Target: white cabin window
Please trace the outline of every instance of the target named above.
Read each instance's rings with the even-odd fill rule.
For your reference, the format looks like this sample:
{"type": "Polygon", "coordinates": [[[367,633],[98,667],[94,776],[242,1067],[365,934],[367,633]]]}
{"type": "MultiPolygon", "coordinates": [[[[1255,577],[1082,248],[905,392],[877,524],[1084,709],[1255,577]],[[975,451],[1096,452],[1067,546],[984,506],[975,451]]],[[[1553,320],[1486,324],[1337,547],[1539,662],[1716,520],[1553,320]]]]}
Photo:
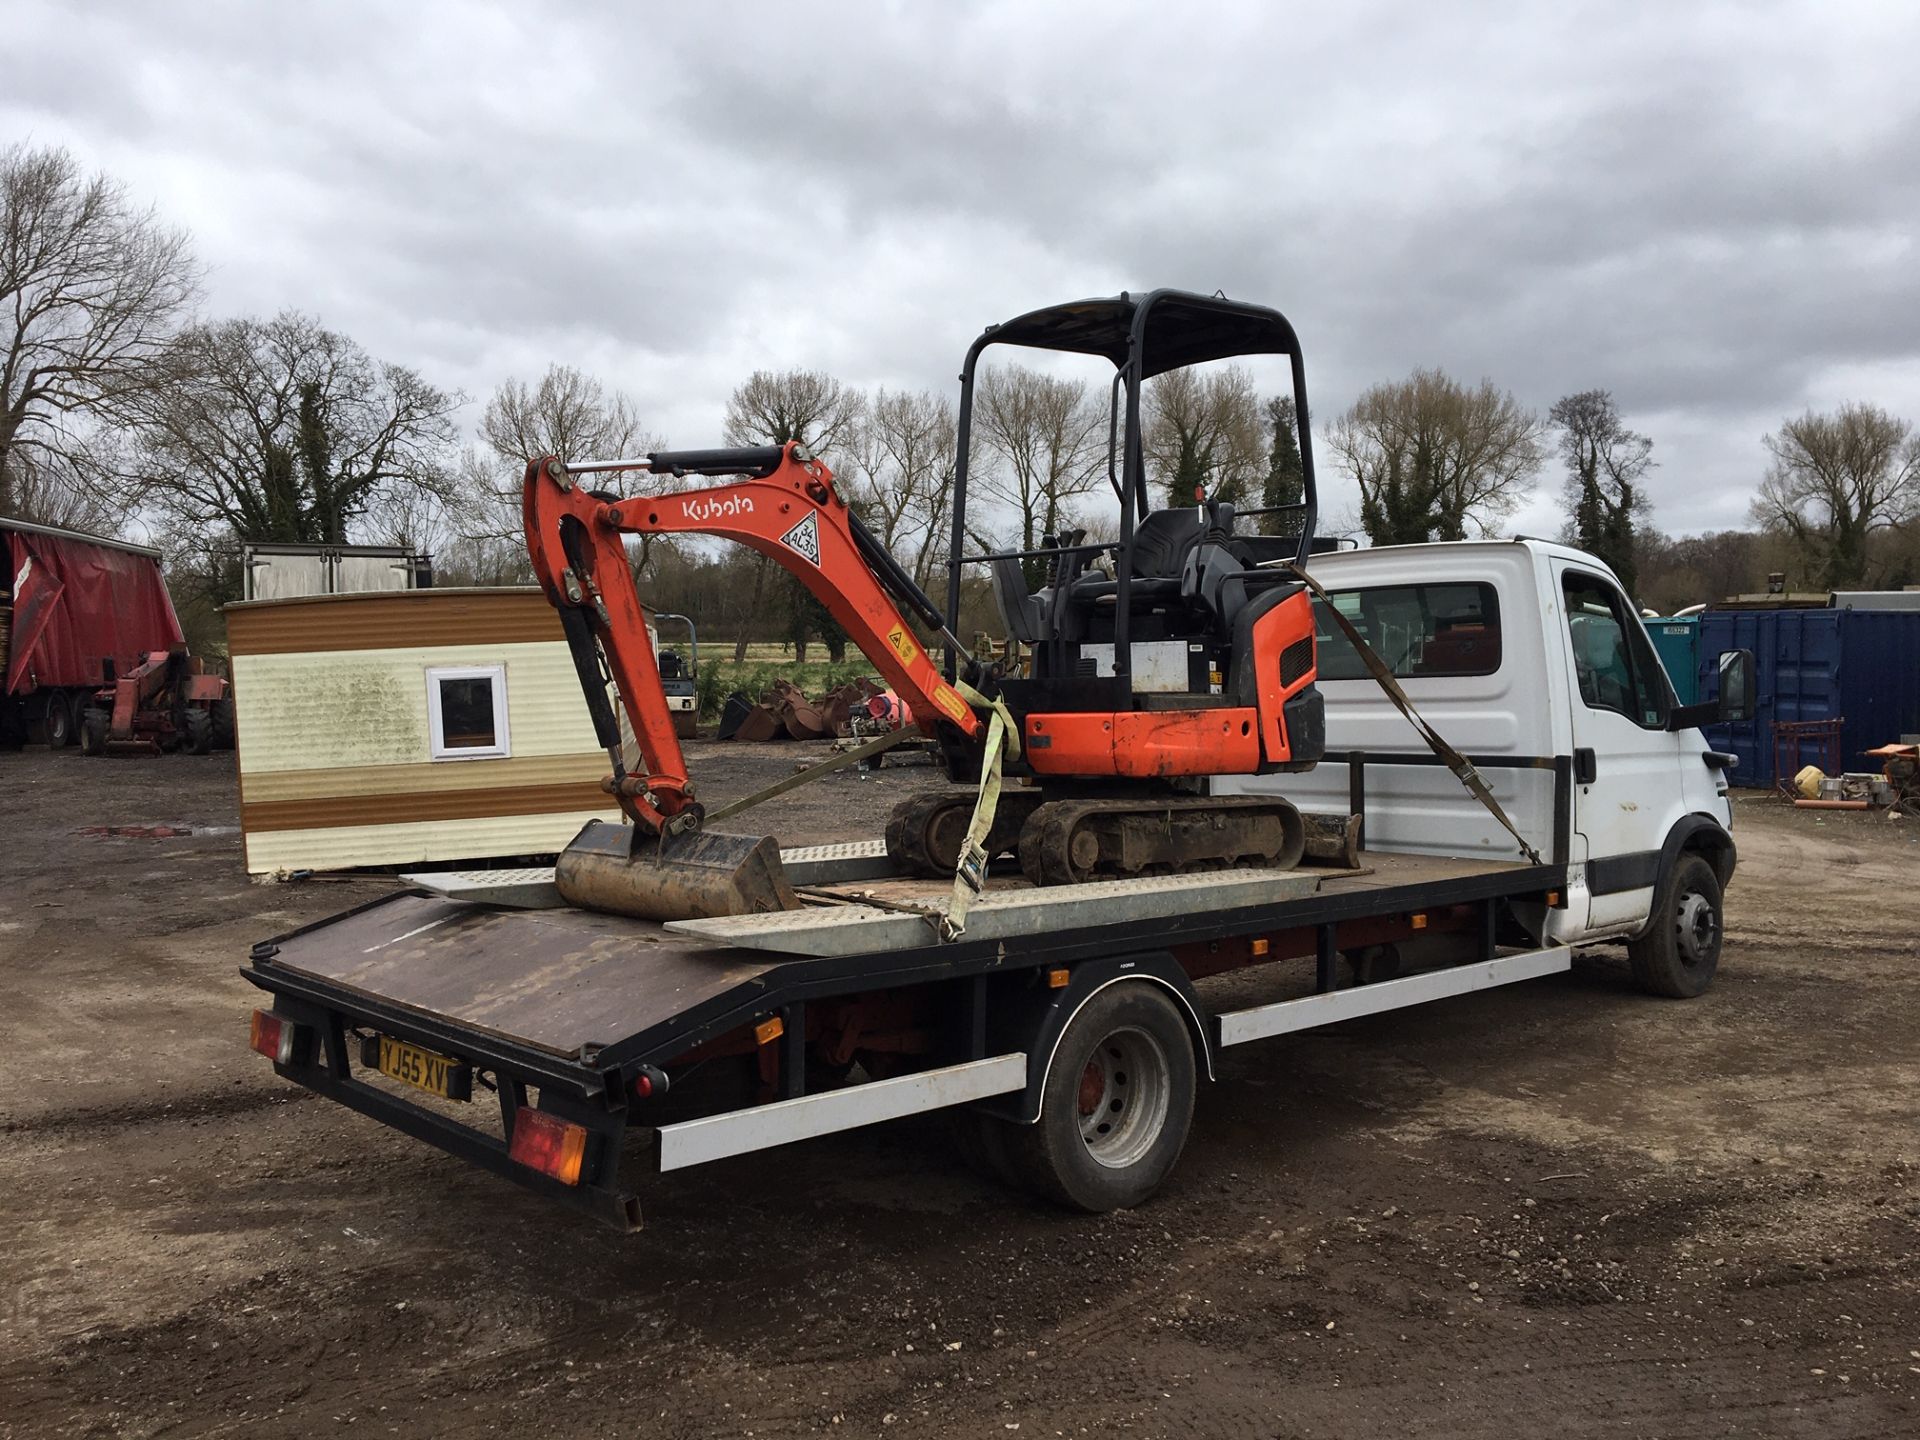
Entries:
{"type": "Polygon", "coordinates": [[[473,667],[436,667],[426,670],[431,749],[433,760],[464,760],[507,757],[511,755],[504,665],[473,667]]]}

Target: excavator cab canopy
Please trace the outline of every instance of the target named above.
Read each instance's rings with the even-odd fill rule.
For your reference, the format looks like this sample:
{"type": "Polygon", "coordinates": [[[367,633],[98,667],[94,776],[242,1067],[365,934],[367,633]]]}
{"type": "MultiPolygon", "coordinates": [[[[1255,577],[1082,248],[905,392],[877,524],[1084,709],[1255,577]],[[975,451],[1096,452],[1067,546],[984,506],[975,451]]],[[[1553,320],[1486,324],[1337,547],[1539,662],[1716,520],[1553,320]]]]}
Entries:
{"type": "MultiPolygon", "coordinates": [[[[987,328],[969,350],[963,367],[947,610],[949,628],[958,625],[963,564],[984,562],[996,568],[996,587],[1007,583],[1008,563],[1040,558],[1055,564],[1077,550],[1111,550],[1115,572],[1114,649],[1116,674],[1124,675],[1129,665],[1128,634],[1137,578],[1147,578],[1140,562],[1162,543],[1169,525],[1157,519],[1147,484],[1141,438],[1143,382],[1189,366],[1247,355],[1285,355],[1289,358],[1302,478],[1302,498],[1292,504],[1238,509],[1239,518],[1280,513],[1290,518],[1275,528],[1296,538],[1295,561],[1303,563],[1313,549],[1317,494],[1303,362],[1296,333],[1286,317],[1273,308],[1180,290],[1164,290],[1087,299],[1042,308],[987,328]],[[1120,507],[1118,544],[1079,547],[1050,536],[1043,550],[966,556],[966,503],[974,383],[981,354],[996,344],[1105,357],[1115,368],[1111,401],[1109,476],[1120,507]]],[[[1214,507],[1208,522],[1233,523],[1234,507],[1214,507]]],[[[1170,520],[1180,512],[1160,511],[1170,520]]]]}
{"type": "Polygon", "coordinates": [[[1141,346],[1143,379],[1207,361],[1257,354],[1294,354],[1298,347],[1295,332],[1284,316],[1270,308],[1179,291],[1159,290],[1136,298],[1128,294],[1066,303],[1032,311],[1010,321],[987,327],[973,353],[995,343],[1103,356],[1118,368],[1125,366],[1138,336],[1141,346]]]}

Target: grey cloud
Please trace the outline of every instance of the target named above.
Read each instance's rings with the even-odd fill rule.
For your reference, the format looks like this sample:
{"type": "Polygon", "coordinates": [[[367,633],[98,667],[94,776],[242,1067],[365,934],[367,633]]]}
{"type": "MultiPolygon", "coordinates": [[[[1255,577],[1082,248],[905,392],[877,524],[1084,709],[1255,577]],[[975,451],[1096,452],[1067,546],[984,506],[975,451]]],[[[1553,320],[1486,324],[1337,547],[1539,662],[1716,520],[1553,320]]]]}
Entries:
{"type": "MultiPolygon", "coordinates": [[[[0,64],[0,133],[70,143],[192,227],[213,270],[214,312],[299,307],[473,395],[559,359],[634,390],[652,424],[685,444],[715,437],[726,390],[755,366],[817,365],[859,383],[949,388],[962,351],[983,324],[1058,298],[1170,283],[1277,303],[1303,334],[1318,417],[1330,418],[1367,384],[1427,363],[1498,381],[1542,409],[1567,390],[1605,385],[1657,443],[1659,520],[1681,530],[1738,523],[1762,461],[1758,435],[1845,377],[1878,402],[1916,416],[1920,127],[1906,69],[1920,36],[1911,7],[1354,7],[1312,16],[1268,6],[740,5],[596,11],[561,5],[91,8],[17,4],[0,64]]],[[[1552,524],[1552,480],[1523,524],[1552,524]]]]}

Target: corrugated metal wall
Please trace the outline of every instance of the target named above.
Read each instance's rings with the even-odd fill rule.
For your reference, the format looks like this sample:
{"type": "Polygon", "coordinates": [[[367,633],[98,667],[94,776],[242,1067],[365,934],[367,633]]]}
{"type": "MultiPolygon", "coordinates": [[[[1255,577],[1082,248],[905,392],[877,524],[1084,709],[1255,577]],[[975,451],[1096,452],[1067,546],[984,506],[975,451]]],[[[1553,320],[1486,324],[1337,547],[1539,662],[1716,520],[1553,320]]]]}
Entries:
{"type": "Polygon", "coordinates": [[[1718,657],[1727,650],[1751,649],[1756,659],[1756,715],[1751,722],[1710,727],[1705,734],[1715,748],[1739,756],[1730,778],[1738,785],[1769,786],[1775,783],[1772,731],[1773,723],[1844,718],[1842,768],[1850,770],[1877,769],[1861,752],[1920,730],[1920,613],[1854,610],[1709,611],[1701,616],[1697,666],[1700,699],[1718,697],[1718,657]]]}

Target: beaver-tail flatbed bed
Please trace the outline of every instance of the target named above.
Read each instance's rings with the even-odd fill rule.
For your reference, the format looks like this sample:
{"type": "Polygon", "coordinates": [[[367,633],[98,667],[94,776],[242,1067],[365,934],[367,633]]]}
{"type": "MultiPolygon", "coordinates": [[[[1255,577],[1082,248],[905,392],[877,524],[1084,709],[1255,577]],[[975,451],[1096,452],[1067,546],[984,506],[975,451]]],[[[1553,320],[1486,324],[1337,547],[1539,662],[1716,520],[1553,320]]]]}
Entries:
{"type": "Polygon", "coordinates": [[[1050,1065],[1076,1018],[1097,994],[1147,992],[1174,1016],[1193,1076],[1208,1075],[1220,1046],[1565,969],[1567,951],[1533,944],[1520,921],[1558,902],[1564,867],[1404,854],[1364,854],[1358,866],[1252,870],[1033,889],[1017,878],[994,877],[957,940],[940,939],[943,886],[887,876],[874,846],[787,853],[812,906],[800,913],[665,923],[583,912],[558,902],[545,871],[414,876],[437,891],[400,893],[256,946],[244,975],[275,998],[267,1020],[287,1029],[278,1072],[406,1131],[624,1225],[638,1224],[638,1206],[620,1178],[627,1150],[662,1170],[921,1111],[970,1104],[993,1142],[1039,1122],[1050,1065]],[[1221,1012],[1209,1007],[1196,981],[1264,965],[1272,994],[1259,1005],[1221,1012]],[[513,1132],[552,1121],[573,1137],[572,1162],[542,1173],[549,1155],[513,1132]],[[470,1102],[476,1083],[499,1097],[498,1121],[470,1102]],[[718,1061],[729,1086],[685,1084],[718,1061]],[[629,1131],[651,1133],[653,1146],[627,1146],[629,1131]]]}

